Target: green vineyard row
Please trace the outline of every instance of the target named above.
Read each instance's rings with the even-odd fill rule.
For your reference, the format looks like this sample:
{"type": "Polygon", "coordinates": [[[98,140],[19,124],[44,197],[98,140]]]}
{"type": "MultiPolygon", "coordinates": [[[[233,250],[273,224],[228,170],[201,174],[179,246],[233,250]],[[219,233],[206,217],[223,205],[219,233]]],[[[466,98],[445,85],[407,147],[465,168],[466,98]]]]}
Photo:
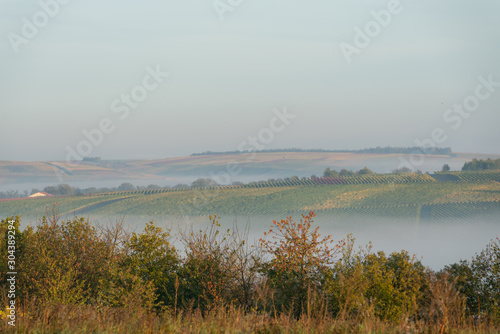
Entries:
{"type": "Polygon", "coordinates": [[[347,185],[374,184],[402,184],[421,183],[444,182],[482,182],[495,181],[500,182],[500,172],[496,171],[488,172],[460,172],[440,173],[431,175],[410,173],[406,174],[377,174],[353,176],[335,178],[333,177],[315,177],[298,179],[298,178],[285,180],[252,182],[247,184],[240,185],[236,185],[205,187],[197,187],[165,188],[159,189],[137,190],[95,194],[91,196],[114,195],[131,195],[138,194],[149,195],[162,193],[188,191],[199,191],[228,189],[251,188],[284,187],[302,186],[347,185]]]}
{"type": "Polygon", "coordinates": [[[439,173],[432,175],[437,181],[452,182],[480,182],[495,181],[500,182],[500,171],[484,171],[480,172],[457,172],[439,173]]]}

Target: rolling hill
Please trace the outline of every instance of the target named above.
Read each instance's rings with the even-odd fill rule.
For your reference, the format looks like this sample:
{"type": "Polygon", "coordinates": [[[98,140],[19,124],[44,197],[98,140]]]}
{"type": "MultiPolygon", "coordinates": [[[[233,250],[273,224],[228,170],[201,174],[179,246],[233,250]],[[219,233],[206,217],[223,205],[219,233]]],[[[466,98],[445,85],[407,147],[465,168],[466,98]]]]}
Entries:
{"type": "MultiPolygon", "coordinates": [[[[39,185],[44,184],[64,183],[75,184],[79,182],[84,182],[89,186],[101,186],[103,182],[111,183],[117,185],[125,181],[131,182],[138,185],[152,183],[163,184],[168,183],[174,185],[181,178],[185,182],[189,182],[199,177],[207,177],[211,175],[227,171],[231,167],[238,172],[232,174],[232,181],[241,181],[248,182],[280,177],[321,175],[326,167],[335,168],[339,170],[343,168],[356,170],[367,166],[376,172],[386,173],[401,166],[402,159],[409,160],[410,156],[401,154],[345,153],[317,152],[267,152],[269,153],[201,155],[195,156],[169,158],[154,160],[103,160],[99,162],[69,162],[61,161],[39,162],[0,161],[0,186],[22,184],[26,186],[33,184],[39,185]]],[[[454,169],[460,169],[466,161],[476,158],[496,158],[500,157],[495,155],[457,153],[454,157],[443,155],[424,155],[424,162],[416,169],[433,172],[441,169],[443,164],[448,164],[454,169]]]]}

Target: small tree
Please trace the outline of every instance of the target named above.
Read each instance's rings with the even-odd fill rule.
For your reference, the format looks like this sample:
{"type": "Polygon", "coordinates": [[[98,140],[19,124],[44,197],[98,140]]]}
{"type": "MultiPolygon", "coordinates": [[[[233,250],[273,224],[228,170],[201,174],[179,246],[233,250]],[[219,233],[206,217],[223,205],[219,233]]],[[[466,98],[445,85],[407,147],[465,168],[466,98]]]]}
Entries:
{"type": "Polygon", "coordinates": [[[450,280],[456,283],[457,287],[466,300],[467,313],[470,315],[479,316],[489,315],[490,321],[500,323],[500,239],[497,238],[489,243],[485,248],[470,261],[463,260],[459,262],[445,267],[444,272],[450,275],[450,280]]]}
{"type": "Polygon", "coordinates": [[[53,195],[62,196],[70,196],[74,194],[74,188],[67,184],[60,184],[56,186],[46,186],[43,190],[43,191],[53,195]]]}
{"type": "Polygon", "coordinates": [[[401,167],[397,169],[395,169],[391,172],[394,174],[405,174],[410,173],[413,171],[410,168],[406,167],[401,167]]]}
{"type": "Polygon", "coordinates": [[[218,184],[213,179],[209,178],[200,178],[192,182],[191,187],[208,187],[217,186],[218,184]]]}
{"type": "Polygon", "coordinates": [[[364,167],[364,168],[358,171],[357,174],[360,175],[366,175],[373,174],[374,172],[366,167],[364,167]]]}
{"type": "Polygon", "coordinates": [[[342,169],[339,174],[342,177],[353,176],[354,174],[355,173],[346,169],[342,169]]]}
{"type": "Polygon", "coordinates": [[[308,298],[308,292],[321,289],[320,283],[324,273],[344,244],[343,240],[332,246],[333,242],[331,235],[322,238],[318,231],[319,227],[312,229],[313,218],[317,215],[311,211],[308,215],[303,215],[300,222],[295,222],[291,216],[280,221],[274,221],[271,229],[263,235],[270,238],[259,240],[264,252],[271,255],[271,260],[263,265],[263,272],[267,277],[271,286],[275,290],[276,306],[282,310],[292,307],[296,316],[300,315],[308,298]]]}
{"type": "Polygon", "coordinates": [[[120,184],[120,186],[118,188],[119,191],[129,191],[136,190],[136,188],[133,184],[127,182],[120,184]]]}
{"type": "Polygon", "coordinates": [[[448,164],[444,164],[442,168],[442,172],[449,172],[451,169],[449,165],[448,164]]]}
{"type": "Polygon", "coordinates": [[[174,246],[169,242],[170,236],[169,231],[165,232],[162,228],[155,226],[152,220],[146,226],[142,234],[133,233],[130,239],[127,243],[130,253],[126,262],[132,268],[132,272],[138,276],[146,283],[151,282],[156,289],[157,301],[163,303],[168,306],[174,306],[175,302],[175,282],[177,279],[177,270],[180,263],[180,258],[174,246]]]}
{"type": "Polygon", "coordinates": [[[221,233],[218,216],[209,216],[211,222],[210,226],[204,230],[187,233],[181,232],[181,240],[185,245],[186,256],[180,272],[180,293],[182,302],[186,305],[192,303],[202,311],[206,311],[214,308],[221,307],[231,304],[239,304],[247,307],[248,301],[249,289],[253,288],[249,282],[253,279],[249,267],[253,265],[250,260],[249,253],[245,254],[245,243],[238,233],[231,233],[231,229],[221,233]]]}
{"type": "Polygon", "coordinates": [[[331,170],[330,168],[326,168],[323,174],[324,177],[339,177],[339,173],[335,170],[331,170]]]}
{"type": "Polygon", "coordinates": [[[486,248],[474,257],[471,263],[471,268],[478,284],[475,287],[478,295],[479,305],[479,313],[484,312],[488,314],[492,321],[500,322],[500,239],[498,238],[489,243],[486,248]]]}

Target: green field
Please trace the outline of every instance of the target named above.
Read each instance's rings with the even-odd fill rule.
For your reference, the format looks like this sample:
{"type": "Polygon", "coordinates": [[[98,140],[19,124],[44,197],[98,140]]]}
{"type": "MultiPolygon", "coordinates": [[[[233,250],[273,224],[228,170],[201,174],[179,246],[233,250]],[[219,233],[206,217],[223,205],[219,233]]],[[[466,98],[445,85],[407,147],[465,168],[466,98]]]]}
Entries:
{"type": "Polygon", "coordinates": [[[55,203],[60,214],[123,216],[155,216],[184,215],[193,216],[214,214],[225,215],[288,214],[311,211],[326,212],[340,215],[361,214],[407,218],[420,216],[427,219],[469,216],[476,213],[497,214],[500,208],[500,182],[488,180],[485,181],[400,183],[276,186],[264,186],[222,187],[206,189],[181,189],[165,191],[161,190],[127,192],[87,196],[58,197],[20,200],[0,202],[0,216],[18,215],[36,217],[44,215],[53,208],[55,203]]]}

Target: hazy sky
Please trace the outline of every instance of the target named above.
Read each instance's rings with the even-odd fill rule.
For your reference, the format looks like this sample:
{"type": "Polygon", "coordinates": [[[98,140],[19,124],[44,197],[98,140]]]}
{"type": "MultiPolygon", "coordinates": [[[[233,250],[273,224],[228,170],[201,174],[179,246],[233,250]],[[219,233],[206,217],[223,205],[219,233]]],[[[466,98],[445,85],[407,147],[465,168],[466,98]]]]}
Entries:
{"type": "Polygon", "coordinates": [[[500,83],[500,39],[500,1],[390,1],[262,0],[185,0],[179,1],[69,0],[0,0],[0,123],[1,127],[0,160],[65,160],[70,150],[105,159],[134,158],[157,158],[187,155],[193,152],[235,150],[252,135],[260,148],[299,148],[352,149],[379,146],[414,146],[416,141],[435,137],[439,146],[450,146],[457,152],[500,153],[500,83]],[[287,113],[295,116],[284,121],[275,117],[286,108],[287,113]],[[462,110],[452,106],[466,103],[462,110]]]}

